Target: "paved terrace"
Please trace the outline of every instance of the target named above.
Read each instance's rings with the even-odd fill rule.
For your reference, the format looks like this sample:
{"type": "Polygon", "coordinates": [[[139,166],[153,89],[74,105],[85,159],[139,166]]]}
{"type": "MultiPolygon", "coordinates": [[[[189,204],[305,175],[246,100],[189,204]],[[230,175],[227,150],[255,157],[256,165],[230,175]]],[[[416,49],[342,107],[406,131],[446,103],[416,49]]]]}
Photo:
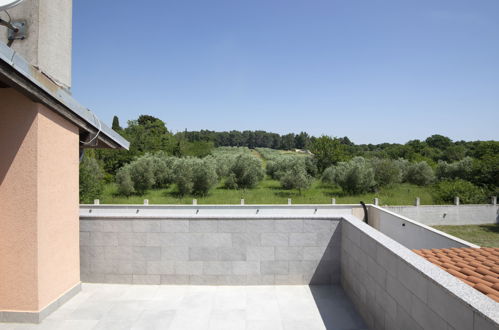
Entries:
{"type": "Polygon", "coordinates": [[[0,329],[69,329],[73,330],[86,329],[175,329],[258,330],[301,329],[305,330],[326,329],[367,329],[340,286],[307,286],[303,285],[283,286],[195,286],[92,284],[83,284],[81,292],[48,317],[40,324],[0,324],[0,329]]]}

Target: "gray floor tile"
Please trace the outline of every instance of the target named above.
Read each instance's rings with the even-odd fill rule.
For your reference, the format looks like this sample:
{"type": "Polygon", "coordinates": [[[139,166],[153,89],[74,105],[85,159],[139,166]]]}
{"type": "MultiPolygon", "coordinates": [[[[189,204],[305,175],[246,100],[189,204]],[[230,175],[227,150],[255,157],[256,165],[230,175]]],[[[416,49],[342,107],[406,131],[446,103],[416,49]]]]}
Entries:
{"type": "Polygon", "coordinates": [[[159,329],[177,330],[230,329],[262,330],[364,329],[365,325],[340,286],[301,286],[297,285],[281,286],[205,286],[183,285],[126,285],[104,284],[84,284],[80,293],[38,325],[0,323],[0,330],[52,330],[67,329],[76,330],[83,329],[106,330],[159,329]]]}

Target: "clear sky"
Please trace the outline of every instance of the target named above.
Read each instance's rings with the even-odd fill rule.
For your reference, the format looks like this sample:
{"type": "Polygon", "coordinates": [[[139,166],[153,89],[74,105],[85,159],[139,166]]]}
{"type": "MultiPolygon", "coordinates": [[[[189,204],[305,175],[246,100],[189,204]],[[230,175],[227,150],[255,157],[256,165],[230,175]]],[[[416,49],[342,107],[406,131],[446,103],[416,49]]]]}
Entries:
{"type": "Polygon", "coordinates": [[[77,100],[94,111],[110,125],[113,115],[118,115],[122,124],[143,114],[155,115],[165,121],[169,130],[265,130],[280,133],[305,131],[313,135],[347,136],[356,143],[405,142],[412,139],[423,139],[436,132],[456,140],[499,139],[499,0],[299,0],[140,0],[75,0],[73,26],[73,93],[77,100]]]}

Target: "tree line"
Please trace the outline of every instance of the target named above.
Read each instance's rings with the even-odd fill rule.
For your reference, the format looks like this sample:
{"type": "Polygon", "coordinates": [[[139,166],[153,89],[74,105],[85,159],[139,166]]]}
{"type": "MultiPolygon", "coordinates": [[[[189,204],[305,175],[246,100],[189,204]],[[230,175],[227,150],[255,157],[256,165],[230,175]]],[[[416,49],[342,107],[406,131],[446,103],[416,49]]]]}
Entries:
{"type": "MultiPolygon", "coordinates": [[[[164,187],[174,183],[178,188],[179,194],[206,194],[214,185],[222,180],[225,187],[234,189],[252,187],[263,178],[259,170],[252,170],[253,183],[249,185],[239,182],[248,169],[234,165],[234,149],[225,149],[225,155],[222,147],[238,147],[242,150],[256,149],[267,160],[266,175],[281,182],[281,186],[286,189],[307,189],[315,178],[321,179],[323,183],[341,186],[345,192],[358,193],[375,190],[382,186],[402,182],[424,185],[432,184],[441,191],[442,196],[466,190],[469,196],[497,194],[499,183],[499,141],[453,141],[447,137],[436,134],[424,140],[411,140],[404,144],[391,143],[373,144],[355,144],[346,137],[340,138],[326,136],[314,137],[305,132],[281,135],[264,131],[240,131],[218,132],[206,130],[171,133],[162,120],[148,115],[142,115],[136,120],[129,121],[126,127],[121,127],[117,116],[113,120],[112,128],[130,141],[130,151],[100,150],[89,152],[82,163],[80,174],[80,193],[82,201],[88,201],[100,193],[103,182],[118,182],[122,194],[142,193],[147,189],[164,187]],[[310,156],[296,156],[284,155],[276,149],[285,150],[301,149],[310,151],[310,156]]],[[[241,159],[240,163],[254,163],[252,158],[241,159]]],[[[252,153],[241,152],[250,158],[252,153]]],[[[450,199],[445,196],[441,200],[450,199]]]]}

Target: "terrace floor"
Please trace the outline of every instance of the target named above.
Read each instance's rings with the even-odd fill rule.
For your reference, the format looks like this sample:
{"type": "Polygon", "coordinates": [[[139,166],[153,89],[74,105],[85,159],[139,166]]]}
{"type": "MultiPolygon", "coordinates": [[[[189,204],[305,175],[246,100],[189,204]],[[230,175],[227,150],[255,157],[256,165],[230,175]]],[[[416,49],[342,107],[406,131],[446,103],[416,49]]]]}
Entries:
{"type": "Polygon", "coordinates": [[[367,328],[340,286],[171,286],[102,284],[88,284],[84,283],[81,292],[38,325],[0,323],[0,329],[107,329],[185,329],[248,330],[255,329],[259,330],[324,329],[367,329],[367,328]]]}

